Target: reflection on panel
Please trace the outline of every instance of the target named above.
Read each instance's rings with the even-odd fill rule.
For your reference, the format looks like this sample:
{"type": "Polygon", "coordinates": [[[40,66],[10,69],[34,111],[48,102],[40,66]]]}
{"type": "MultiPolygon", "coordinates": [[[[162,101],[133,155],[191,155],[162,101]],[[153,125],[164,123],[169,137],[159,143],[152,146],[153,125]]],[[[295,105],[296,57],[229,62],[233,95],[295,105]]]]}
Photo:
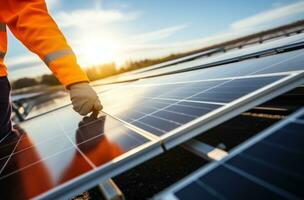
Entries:
{"type": "Polygon", "coordinates": [[[54,98],[49,98],[48,100],[40,102],[36,102],[36,101],[34,98],[32,103],[31,101],[30,103],[34,104],[33,109],[32,107],[29,113],[26,117],[26,119],[29,119],[40,115],[50,111],[53,110],[60,108],[69,104],[70,104],[70,98],[67,93],[65,96],[58,97],[54,98]]]}
{"type": "Polygon", "coordinates": [[[245,78],[234,78],[211,80],[200,80],[179,82],[175,82],[170,80],[160,83],[155,83],[154,79],[147,80],[144,84],[131,84],[121,88],[105,93],[101,96],[106,112],[118,118],[156,135],[161,136],[174,129],[195,119],[208,113],[237,99],[255,91],[284,77],[285,76],[254,76],[245,78]]]}
{"type": "Polygon", "coordinates": [[[97,167],[102,165],[118,156],[150,141],[148,139],[138,134],[122,125],[121,123],[108,116],[101,116],[96,120],[90,117],[86,117],[79,123],[79,127],[76,131],[72,131],[68,136],[74,145],[76,145],[83,154],[97,167]]]}
{"type": "Polygon", "coordinates": [[[141,135],[137,134],[109,116],[100,113],[98,118],[91,116],[82,118],[74,116],[69,107],[47,114],[40,118],[34,119],[22,124],[18,129],[19,135],[11,136],[5,143],[1,143],[0,162],[0,184],[1,190],[0,194],[2,199],[26,199],[34,197],[56,187],[81,175],[98,170],[102,170],[103,166],[119,156],[150,142],[150,140],[141,135]]]}

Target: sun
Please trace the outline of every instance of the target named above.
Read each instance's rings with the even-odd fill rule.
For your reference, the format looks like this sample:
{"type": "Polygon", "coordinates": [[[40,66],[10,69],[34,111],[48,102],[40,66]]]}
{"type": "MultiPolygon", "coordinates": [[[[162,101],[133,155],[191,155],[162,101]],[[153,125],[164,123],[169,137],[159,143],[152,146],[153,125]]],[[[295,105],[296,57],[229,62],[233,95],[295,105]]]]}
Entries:
{"type": "Polygon", "coordinates": [[[114,62],[118,56],[118,52],[120,47],[115,41],[115,40],[111,39],[105,40],[107,39],[101,39],[101,36],[97,36],[93,35],[94,36],[84,38],[78,43],[79,61],[82,65],[87,66],[97,65],[105,63],[114,62]]]}
{"type": "Polygon", "coordinates": [[[88,63],[88,64],[95,65],[103,63],[106,63],[115,61],[116,56],[117,46],[114,42],[108,41],[93,41],[86,43],[84,46],[84,56],[88,63]]]}

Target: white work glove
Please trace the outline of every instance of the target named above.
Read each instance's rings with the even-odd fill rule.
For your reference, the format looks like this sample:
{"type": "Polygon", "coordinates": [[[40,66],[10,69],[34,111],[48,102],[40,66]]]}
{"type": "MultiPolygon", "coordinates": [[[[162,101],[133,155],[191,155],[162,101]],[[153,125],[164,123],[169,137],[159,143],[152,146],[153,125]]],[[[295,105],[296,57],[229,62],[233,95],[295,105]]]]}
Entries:
{"type": "Polygon", "coordinates": [[[70,87],[70,98],[72,102],[73,108],[75,111],[84,116],[91,112],[95,111],[99,111],[102,110],[103,106],[102,106],[98,97],[96,93],[91,86],[87,83],[78,83],[71,86],[70,87]]]}

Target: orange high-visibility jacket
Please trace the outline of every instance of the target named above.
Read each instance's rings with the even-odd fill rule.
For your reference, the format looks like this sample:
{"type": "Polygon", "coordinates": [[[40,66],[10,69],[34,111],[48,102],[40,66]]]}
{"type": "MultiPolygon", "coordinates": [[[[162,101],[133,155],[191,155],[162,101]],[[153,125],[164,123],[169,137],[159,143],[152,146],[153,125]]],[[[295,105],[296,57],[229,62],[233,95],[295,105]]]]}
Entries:
{"type": "Polygon", "coordinates": [[[0,0],[0,77],[7,76],[7,69],[4,63],[4,59],[7,49],[7,39],[6,26],[8,26],[12,33],[31,51],[38,55],[50,69],[63,85],[67,86],[79,82],[88,81],[86,74],[81,69],[71,48],[67,43],[63,35],[54,21],[48,13],[45,0],[0,0]]]}

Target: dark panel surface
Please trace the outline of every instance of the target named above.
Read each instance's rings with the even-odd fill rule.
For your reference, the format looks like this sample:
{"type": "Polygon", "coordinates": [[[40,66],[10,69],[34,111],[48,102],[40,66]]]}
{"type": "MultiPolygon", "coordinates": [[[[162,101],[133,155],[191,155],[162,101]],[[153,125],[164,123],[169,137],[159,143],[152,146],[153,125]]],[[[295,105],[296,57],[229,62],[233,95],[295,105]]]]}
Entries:
{"type": "Polygon", "coordinates": [[[205,195],[207,190],[207,196],[213,196],[213,199],[258,199],[262,197],[266,199],[304,199],[303,187],[304,183],[304,169],[303,165],[304,161],[304,133],[304,123],[298,119],[302,116],[303,109],[286,120],[278,123],[272,128],[267,130],[254,138],[255,142],[247,143],[237,149],[228,157],[219,163],[215,163],[211,168],[195,178],[173,193],[180,199],[191,199],[190,197],[205,195]]]}
{"type": "Polygon", "coordinates": [[[203,189],[199,182],[194,182],[188,185],[180,191],[176,192],[176,196],[177,196],[181,199],[201,200],[202,198],[202,197],[207,200],[211,199],[212,200],[215,198],[212,193],[208,192],[204,187],[203,189]]]}
{"type": "Polygon", "coordinates": [[[243,176],[223,166],[220,166],[215,169],[209,173],[202,177],[201,177],[196,181],[204,183],[205,187],[211,188],[216,192],[217,196],[221,196],[227,199],[257,199],[260,197],[267,199],[280,199],[278,195],[255,183],[243,176]],[[222,179],[219,181],[219,177],[222,179]]]}

